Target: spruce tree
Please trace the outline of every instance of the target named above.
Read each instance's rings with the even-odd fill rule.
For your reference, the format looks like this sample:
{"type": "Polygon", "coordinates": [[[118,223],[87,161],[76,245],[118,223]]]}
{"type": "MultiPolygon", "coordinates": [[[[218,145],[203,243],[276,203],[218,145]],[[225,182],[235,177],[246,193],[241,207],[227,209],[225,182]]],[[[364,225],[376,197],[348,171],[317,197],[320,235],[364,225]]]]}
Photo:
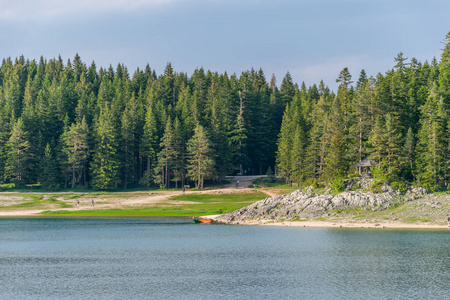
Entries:
{"type": "Polygon", "coordinates": [[[7,113],[5,107],[5,101],[0,88],[0,179],[3,180],[5,172],[5,163],[7,159],[7,143],[9,139],[11,130],[10,127],[12,125],[8,119],[7,113]]]}
{"type": "Polygon", "coordinates": [[[329,141],[329,145],[325,159],[324,169],[321,178],[327,182],[331,182],[335,179],[344,175],[347,170],[348,165],[345,154],[347,149],[345,144],[344,131],[343,118],[339,101],[337,97],[333,103],[333,104],[325,137],[329,141]]]}
{"type": "Polygon", "coordinates": [[[294,84],[292,80],[292,77],[288,71],[282,81],[280,88],[280,94],[282,103],[284,106],[289,103],[293,101],[292,100],[295,94],[295,89],[294,84]]]}
{"type": "Polygon", "coordinates": [[[188,176],[191,180],[195,181],[196,188],[203,188],[205,178],[206,179],[212,179],[214,175],[214,160],[212,156],[210,142],[208,138],[207,133],[201,125],[197,125],[194,132],[194,136],[188,141],[187,145],[188,161],[187,172],[188,176]]]}
{"type": "Polygon", "coordinates": [[[45,150],[44,156],[41,162],[41,171],[42,169],[41,183],[44,188],[53,191],[57,191],[60,187],[60,171],[58,161],[53,153],[49,143],[47,143],[45,150]]]}
{"type": "Polygon", "coordinates": [[[285,178],[287,184],[291,182],[290,176],[291,170],[291,156],[292,140],[291,142],[292,134],[291,130],[292,128],[291,120],[289,114],[289,105],[287,105],[286,109],[284,114],[278,141],[277,162],[277,174],[285,178]]]}
{"type": "Polygon", "coordinates": [[[23,118],[19,118],[14,124],[12,130],[10,138],[6,144],[7,150],[7,159],[5,163],[5,175],[6,179],[11,181],[18,185],[22,185],[27,183],[28,178],[30,171],[34,166],[30,166],[29,162],[31,159],[30,146],[24,126],[22,119],[23,118]]]}
{"type": "Polygon", "coordinates": [[[118,134],[116,129],[114,126],[114,121],[111,110],[107,104],[100,111],[99,117],[95,126],[96,145],[92,163],[92,184],[94,188],[101,190],[113,190],[117,188],[120,182],[120,158],[118,154],[118,134]]]}
{"type": "Polygon", "coordinates": [[[396,117],[388,113],[385,117],[385,128],[383,138],[385,145],[386,159],[386,163],[389,173],[394,173],[398,171],[402,160],[401,152],[403,142],[402,135],[400,131],[400,126],[396,117]]]}
{"type": "Polygon", "coordinates": [[[158,139],[158,129],[156,124],[156,120],[151,106],[149,106],[146,113],[145,122],[142,139],[140,146],[140,152],[146,162],[145,171],[140,183],[145,186],[149,187],[153,181],[153,169],[156,164],[156,155],[158,151],[159,146],[158,139]]]}
{"type": "Polygon", "coordinates": [[[427,187],[430,188],[436,184],[442,184],[446,166],[445,155],[448,150],[446,146],[448,142],[446,136],[446,110],[442,98],[439,97],[437,85],[435,83],[425,104],[420,108],[422,115],[420,122],[421,126],[418,133],[418,142],[417,147],[418,157],[417,166],[418,178],[421,183],[427,187]]]}
{"type": "Polygon", "coordinates": [[[440,92],[448,103],[450,102],[450,32],[447,34],[445,38],[445,45],[442,53],[441,58],[439,65],[439,90],[440,92]]]}
{"type": "Polygon", "coordinates": [[[244,95],[241,93],[239,93],[239,111],[236,119],[236,123],[234,124],[234,128],[230,134],[231,134],[230,140],[232,144],[233,153],[235,157],[235,162],[239,167],[239,173],[243,175],[243,167],[246,162],[247,132],[247,126],[246,122],[244,118],[244,107],[245,109],[244,100],[244,95]]]}
{"type": "Polygon", "coordinates": [[[71,188],[75,188],[77,182],[83,181],[83,184],[86,185],[86,176],[87,178],[86,170],[89,152],[89,143],[88,145],[89,130],[85,118],[79,123],[75,123],[70,126],[67,131],[63,133],[62,138],[64,144],[63,147],[63,151],[66,157],[66,163],[68,167],[71,171],[71,188]]]}
{"type": "Polygon", "coordinates": [[[346,122],[344,127],[348,127],[349,120],[348,119],[351,113],[351,106],[350,108],[352,94],[351,89],[351,83],[352,83],[351,79],[352,77],[347,67],[345,67],[340,73],[336,82],[339,83],[337,98],[338,98],[340,103],[344,121],[346,122]]]}
{"type": "Polygon", "coordinates": [[[414,179],[414,172],[415,150],[415,139],[414,134],[411,127],[409,127],[405,138],[405,142],[403,148],[403,153],[405,165],[403,168],[402,172],[403,178],[407,179],[408,180],[414,179]]]}
{"type": "Polygon", "coordinates": [[[178,182],[180,182],[182,187],[185,180],[186,174],[186,153],[185,144],[182,125],[178,118],[176,118],[173,125],[174,143],[174,147],[173,170],[173,179],[176,183],[176,187],[178,187],[178,182]]]}
{"type": "Polygon", "coordinates": [[[122,145],[121,149],[122,159],[122,174],[124,188],[127,189],[129,184],[134,184],[137,180],[136,170],[137,166],[136,155],[138,151],[138,137],[139,139],[138,128],[139,117],[138,104],[134,92],[130,99],[127,103],[121,119],[121,139],[122,145]]]}
{"type": "Polygon", "coordinates": [[[381,165],[385,154],[385,142],[383,137],[385,136],[384,125],[384,121],[381,116],[377,116],[373,129],[369,137],[368,142],[369,148],[368,150],[370,154],[370,158],[374,159],[377,163],[381,165]]]}
{"type": "Polygon", "coordinates": [[[155,168],[155,173],[154,177],[156,183],[159,183],[161,188],[166,189],[170,187],[170,183],[172,174],[171,173],[172,165],[175,153],[174,150],[175,146],[174,143],[174,139],[173,128],[170,116],[167,120],[163,137],[161,138],[160,147],[160,151],[157,156],[157,164],[155,168]]]}
{"type": "Polygon", "coordinates": [[[291,181],[300,184],[305,178],[306,171],[305,162],[305,155],[306,137],[304,132],[301,126],[298,123],[293,137],[290,162],[291,181]]]}
{"type": "Polygon", "coordinates": [[[360,162],[364,159],[367,153],[367,150],[365,146],[372,128],[372,123],[373,111],[371,108],[370,101],[372,97],[371,85],[369,80],[365,80],[364,77],[358,80],[359,87],[357,96],[354,99],[352,103],[352,116],[353,121],[349,131],[349,137],[353,142],[349,144],[350,148],[350,160],[353,162],[359,161],[360,162]]]}

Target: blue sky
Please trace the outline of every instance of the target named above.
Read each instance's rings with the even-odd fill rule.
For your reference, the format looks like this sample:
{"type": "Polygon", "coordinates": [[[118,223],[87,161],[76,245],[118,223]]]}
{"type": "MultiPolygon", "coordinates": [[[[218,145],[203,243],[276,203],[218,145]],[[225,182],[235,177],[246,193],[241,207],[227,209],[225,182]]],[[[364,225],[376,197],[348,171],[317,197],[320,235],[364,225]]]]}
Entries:
{"type": "Polygon", "coordinates": [[[337,88],[335,81],[341,69],[348,67],[355,81],[363,68],[370,75],[389,70],[394,64],[394,58],[401,50],[408,59],[414,57],[423,62],[435,57],[439,60],[445,36],[450,30],[450,1],[380,0],[363,1],[349,0],[271,0],[63,0],[0,0],[0,57],[16,57],[22,55],[29,59],[52,58],[61,55],[64,60],[72,59],[77,52],[88,65],[94,60],[98,67],[124,63],[132,74],[137,67],[143,68],[148,63],[158,74],[162,73],[167,62],[171,62],[175,70],[191,75],[195,68],[201,67],[219,72],[238,73],[253,68],[262,68],[268,80],[274,72],[279,85],[288,70],[295,82],[310,85],[322,80],[333,89],[337,88]]]}

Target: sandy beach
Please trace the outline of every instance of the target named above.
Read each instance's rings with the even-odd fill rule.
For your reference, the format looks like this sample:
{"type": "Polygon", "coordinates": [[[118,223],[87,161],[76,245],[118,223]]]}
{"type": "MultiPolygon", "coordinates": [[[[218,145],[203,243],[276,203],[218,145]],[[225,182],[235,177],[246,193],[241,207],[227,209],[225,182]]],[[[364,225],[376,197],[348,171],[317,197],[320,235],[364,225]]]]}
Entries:
{"type": "Polygon", "coordinates": [[[395,222],[372,223],[362,223],[340,222],[314,221],[294,221],[274,222],[252,221],[247,221],[243,222],[237,222],[232,224],[247,225],[276,226],[295,227],[304,227],[327,228],[354,228],[377,229],[449,229],[450,231],[450,227],[446,225],[422,224],[394,223],[395,222]]]}

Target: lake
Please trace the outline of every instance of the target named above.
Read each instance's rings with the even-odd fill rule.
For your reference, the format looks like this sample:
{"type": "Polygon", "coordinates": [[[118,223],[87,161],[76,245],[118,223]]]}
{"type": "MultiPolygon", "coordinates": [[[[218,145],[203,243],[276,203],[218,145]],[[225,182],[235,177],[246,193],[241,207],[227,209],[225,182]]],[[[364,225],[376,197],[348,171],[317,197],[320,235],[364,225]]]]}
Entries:
{"type": "Polygon", "coordinates": [[[291,227],[206,225],[192,224],[190,219],[181,218],[101,219],[0,219],[0,299],[264,299],[450,299],[450,231],[443,230],[335,229],[291,227]]]}

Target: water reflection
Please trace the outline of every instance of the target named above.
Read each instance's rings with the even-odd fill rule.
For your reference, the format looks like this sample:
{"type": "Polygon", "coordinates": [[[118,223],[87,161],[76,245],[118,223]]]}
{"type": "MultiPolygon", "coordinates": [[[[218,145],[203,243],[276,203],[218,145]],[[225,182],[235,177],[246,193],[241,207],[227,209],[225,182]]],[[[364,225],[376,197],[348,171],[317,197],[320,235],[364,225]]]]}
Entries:
{"type": "Polygon", "coordinates": [[[447,231],[367,230],[237,226],[204,226],[191,224],[191,219],[153,219],[0,219],[0,263],[0,299],[74,299],[140,299],[145,298],[182,299],[211,298],[228,299],[387,299],[426,298],[445,299],[450,292],[447,284],[450,278],[448,249],[450,238],[447,231]]]}

